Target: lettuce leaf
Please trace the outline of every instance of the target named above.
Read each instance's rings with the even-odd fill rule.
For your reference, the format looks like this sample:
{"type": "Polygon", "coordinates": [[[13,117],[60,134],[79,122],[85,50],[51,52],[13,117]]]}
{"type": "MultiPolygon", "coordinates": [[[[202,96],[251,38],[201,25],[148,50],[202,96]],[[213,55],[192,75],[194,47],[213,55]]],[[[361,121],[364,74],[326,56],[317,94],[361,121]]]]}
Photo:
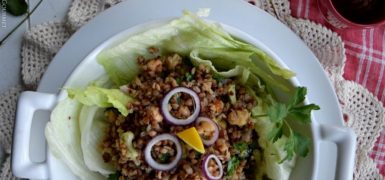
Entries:
{"type": "Polygon", "coordinates": [[[105,179],[105,177],[98,173],[91,171],[86,165],[83,159],[83,154],[81,146],[80,130],[79,125],[79,116],[82,105],[78,102],[74,100],[68,99],[59,102],[51,114],[51,121],[47,123],[45,130],[45,136],[47,140],[49,147],[50,151],[70,168],[73,173],[84,180],[94,179],[93,180],[105,179]]]}
{"type": "MultiPolygon", "coordinates": [[[[279,162],[286,156],[286,152],[284,151],[284,147],[288,139],[283,134],[283,137],[274,142],[274,143],[268,139],[269,134],[275,126],[266,115],[262,117],[254,117],[254,127],[259,137],[258,142],[261,147],[263,151],[260,155],[258,163],[260,168],[257,175],[262,179],[263,174],[265,174],[271,179],[287,180],[290,178],[290,174],[295,164],[295,157],[291,160],[287,160],[283,162],[279,162]]],[[[267,104],[262,102],[261,98],[257,106],[253,108],[252,114],[266,114],[267,108],[267,104]]]]}
{"type": "Polygon", "coordinates": [[[89,86],[85,89],[75,88],[71,88],[67,89],[68,97],[72,99],[74,99],[85,105],[91,106],[94,105],[101,107],[113,107],[117,109],[122,115],[127,116],[130,111],[128,110],[126,106],[128,103],[133,101],[133,99],[129,96],[118,89],[107,89],[95,86],[89,86]]]}
{"type": "Polygon", "coordinates": [[[117,86],[129,83],[139,72],[136,59],[139,55],[147,58],[155,56],[146,51],[150,47],[156,47],[160,49],[160,54],[171,53],[177,53],[183,56],[190,56],[192,61],[211,61],[214,67],[228,75],[239,74],[239,72],[250,72],[272,86],[287,90],[284,80],[294,76],[293,72],[283,68],[275,61],[263,51],[251,45],[235,39],[222,29],[219,25],[212,23],[207,23],[193,14],[185,12],[183,16],[157,28],[151,29],[133,36],[116,46],[101,52],[97,57],[98,61],[104,68],[111,79],[117,86]]]}
{"type": "Polygon", "coordinates": [[[81,136],[81,146],[83,154],[84,161],[87,167],[92,171],[98,172],[105,176],[110,174],[115,173],[116,169],[111,164],[105,163],[102,157],[100,146],[104,136],[105,130],[108,126],[108,122],[105,119],[104,112],[105,108],[100,108],[96,106],[83,106],[80,112],[79,121],[81,136]]]}
{"type": "Polygon", "coordinates": [[[264,118],[260,118],[255,125],[255,128],[260,137],[258,142],[263,150],[263,163],[264,169],[263,167],[264,172],[270,179],[278,180],[288,180],[291,172],[294,167],[295,163],[295,157],[291,160],[287,160],[281,163],[280,161],[286,156],[286,152],[284,151],[284,147],[286,143],[287,139],[285,136],[279,139],[274,143],[266,138],[267,134],[263,135],[259,135],[270,131],[265,131],[274,128],[272,123],[268,119],[264,118]]]}
{"type": "Polygon", "coordinates": [[[195,65],[203,64],[209,67],[214,73],[227,77],[238,77],[243,82],[247,82],[249,79],[251,73],[256,76],[261,78],[263,81],[272,86],[287,91],[290,85],[287,80],[282,77],[269,73],[264,70],[263,66],[259,66],[255,63],[257,55],[255,52],[247,50],[230,48],[199,48],[193,50],[190,54],[191,61],[195,65]]]}
{"type": "Polygon", "coordinates": [[[121,114],[126,115],[130,112],[126,107],[127,103],[134,101],[131,97],[117,89],[107,89],[101,87],[110,87],[112,86],[107,77],[102,77],[91,83],[86,89],[74,88],[67,89],[68,97],[57,105],[54,109],[51,116],[51,121],[46,125],[45,134],[50,149],[56,157],[61,158],[64,163],[69,167],[73,173],[82,179],[103,179],[113,173],[117,170],[110,164],[104,163],[100,150],[100,144],[104,134],[104,130],[108,125],[104,118],[103,112],[105,107],[114,107],[119,110],[121,114]]]}

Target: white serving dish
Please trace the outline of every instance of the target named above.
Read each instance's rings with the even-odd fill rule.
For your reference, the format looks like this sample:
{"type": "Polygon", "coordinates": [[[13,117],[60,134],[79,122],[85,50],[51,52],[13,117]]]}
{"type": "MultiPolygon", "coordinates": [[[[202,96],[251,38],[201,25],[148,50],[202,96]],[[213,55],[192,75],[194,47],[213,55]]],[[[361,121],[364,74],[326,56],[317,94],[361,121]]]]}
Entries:
{"type": "Polygon", "coordinates": [[[300,157],[290,179],[321,179],[352,179],[353,172],[355,145],[355,136],[352,131],[344,127],[342,117],[334,91],[320,65],[317,59],[301,40],[284,25],[263,11],[244,2],[229,0],[197,0],[191,1],[169,0],[129,0],[121,3],[98,16],[76,32],[57,54],[47,70],[36,92],[24,92],[19,99],[16,123],[15,127],[12,160],[12,171],[17,177],[35,179],[77,179],[66,166],[53,156],[46,146],[43,132],[49,113],[59,100],[65,97],[66,93],[60,93],[60,87],[76,87],[83,86],[100,75],[104,74],[103,68],[95,62],[96,55],[103,49],[114,45],[131,35],[146,29],[158,26],[173,18],[181,16],[182,11],[186,9],[194,12],[201,8],[210,8],[211,12],[208,19],[222,24],[230,33],[259,47],[283,64],[297,73],[297,77],[291,80],[295,84],[308,87],[308,100],[319,105],[322,109],[313,113],[313,122],[311,127],[304,127],[303,131],[311,136],[313,144],[310,154],[305,159],[300,157]],[[149,6],[158,8],[149,10],[149,6]],[[46,113],[42,113],[38,110],[46,110],[46,113]]]}

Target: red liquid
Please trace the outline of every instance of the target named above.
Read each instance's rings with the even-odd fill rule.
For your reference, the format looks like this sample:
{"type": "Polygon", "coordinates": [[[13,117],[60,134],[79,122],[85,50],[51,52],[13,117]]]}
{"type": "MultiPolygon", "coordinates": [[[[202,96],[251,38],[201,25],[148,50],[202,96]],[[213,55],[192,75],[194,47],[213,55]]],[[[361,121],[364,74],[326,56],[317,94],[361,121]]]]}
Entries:
{"type": "Polygon", "coordinates": [[[331,0],[334,5],[337,11],[345,18],[355,23],[362,24],[373,24],[381,21],[385,19],[385,0],[331,0]]]}

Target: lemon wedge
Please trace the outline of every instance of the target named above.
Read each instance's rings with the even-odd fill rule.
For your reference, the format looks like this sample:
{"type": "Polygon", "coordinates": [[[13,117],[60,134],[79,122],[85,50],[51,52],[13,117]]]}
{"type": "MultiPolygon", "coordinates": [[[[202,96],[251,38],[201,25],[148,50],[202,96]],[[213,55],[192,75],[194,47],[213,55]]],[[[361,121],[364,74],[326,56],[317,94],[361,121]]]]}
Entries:
{"type": "Polygon", "coordinates": [[[178,133],[177,134],[178,137],[183,140],[186,144],[190,146],[197,151],[203,154],[205,151],[203,143],[200,136],[195,128],[196,127],[191,127],[191,128],[184,130],[178,133]]]}

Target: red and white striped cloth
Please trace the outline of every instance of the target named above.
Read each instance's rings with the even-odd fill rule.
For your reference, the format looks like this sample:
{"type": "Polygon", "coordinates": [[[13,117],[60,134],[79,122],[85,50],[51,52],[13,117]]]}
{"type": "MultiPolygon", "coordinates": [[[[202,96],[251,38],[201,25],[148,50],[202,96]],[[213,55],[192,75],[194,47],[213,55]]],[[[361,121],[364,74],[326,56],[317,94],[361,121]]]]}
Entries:
{"type": "MultiPolygon", "coordinates": [[[[343,77],[348,80],[352,80],[364,86],[371,92],[385,105],[385,27],[381,27],[365,29],[347,30],[342,30],[336,29],[327,24],[320,12],[317,6],[317,1],[313,0],[291,0],[290,3],[292,16],[305,19],[309,19],[315,22],[322,24],[331,29],[340,35],[345,45],[346,53],[346,62],[343,77]]],[[[383,130],[374,147],[370,154],[376,163],[382,175],[385,176],[385,130],[383,130]]]]}

